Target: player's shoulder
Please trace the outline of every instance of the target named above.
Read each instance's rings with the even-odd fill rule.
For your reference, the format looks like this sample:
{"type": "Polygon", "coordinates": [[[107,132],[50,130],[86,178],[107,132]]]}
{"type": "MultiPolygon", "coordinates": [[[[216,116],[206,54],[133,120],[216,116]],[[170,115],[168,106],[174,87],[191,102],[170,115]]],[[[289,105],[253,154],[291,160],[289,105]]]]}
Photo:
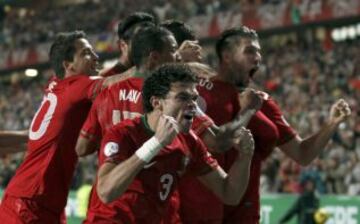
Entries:
{"type": "Polygon", "coordinates": [[[112,85],[108,88],[111,91],[113,91],[124,88],[132,88],[137,87],[141,88],[143,83],[143,78],[135,77],[130,77],[116,83],[112,85]]]}
{"type": "Polygon", "coordinates": [[[126,119],[117,124],[112,126],[109,130],[110,132],[120,134],[127,134],[138,131],[141,125],[141,117],[136,117],[132,119],[126,119]]]}

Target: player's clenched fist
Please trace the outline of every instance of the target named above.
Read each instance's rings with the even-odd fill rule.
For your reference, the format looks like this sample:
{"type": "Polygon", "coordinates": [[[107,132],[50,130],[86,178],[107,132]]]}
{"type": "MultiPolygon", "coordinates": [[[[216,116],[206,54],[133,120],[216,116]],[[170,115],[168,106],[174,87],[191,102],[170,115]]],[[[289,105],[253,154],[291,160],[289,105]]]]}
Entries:
{"type": "Polygon", "coordinates": [[[181,56],[182,61],[185,62],[200,62],[202,58],[202,49],[198,42],[199,41],[193,41],[185,40],[181,45],[178,50],[178,52],[181,56]]]}
{"type": "Polygon", "coordinates": [[[246,88],[244,91],[239,94],[239,102],[242,109],[243,110],[254,110],[256,111],[260,109],[262,105],[263,101],[263,97],[261,96],[259,92],[255,91],[255,90],[250,88],[246,88]]]}
{"type": "Polygon", "coordinates": [[[348,104],[344,99],[340,99],[332,105],[330,112],[330,120],[329,118],[330,123],[337,124],[339,124],[347,119],[351,114],[351,110],[348,104]]]}
{"type": "Polygon", "coordinates": [[[234,146],[240,153],[252,156],[254,152],[255,145],[253,137],[249,129],[246,129],[242,127],[242,128],[238,130],[238,136],[235,140],[234,138],[234,146]]]}
{"type": "Polygon", "coordinates": [[[158,124],[155,131],[155,136],[161,144],[161,145],[165,146],[171,143],[175,137],[179,132],[179,129],[177,121],[172,117],[165,115],[161,115],[159,119],[158,124]]]}

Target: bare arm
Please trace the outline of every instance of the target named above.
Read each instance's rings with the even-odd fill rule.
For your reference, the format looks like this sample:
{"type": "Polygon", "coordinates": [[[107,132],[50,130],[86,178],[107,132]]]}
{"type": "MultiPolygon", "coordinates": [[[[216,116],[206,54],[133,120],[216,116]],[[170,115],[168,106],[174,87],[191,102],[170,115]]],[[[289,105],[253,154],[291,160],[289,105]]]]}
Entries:
{"type": "Polygon", "coordinates": [[[240,201],[246,191],[249,179],[250,170],[251,162],[252,157],[254,148],[254,141],[251,135],[250,131],[243,129],[243,135],[238,145],[238,149],[239,153],[235,161],[229,171],[227,175],[221,167],[205,175],[199,177],[199,179],[202,183],[213,191],[225,204],[232,205],[237,205],[240,201]]]}
{"type": "Polygon", "coordinates": [[[118,165],[111,163],[106,163],[100,167],[98,175],[97,191],[100,199],[105,203],[109,203],[113,201],[124,193],[132,182],[138,173],[139,173],[146,163],[135,155],[133,155],[128,159],[118,165]]]}
{"type": "MultiPolygon", "coordinates": [[[[106,163],[100,167],[98,176],[97,191],[100,199],[105,203],[109,203],[111,202],[120,196],[126,191],[128,187],[147,162],[139,157],[138,151],[145,149],[144,147],[151,139],[146,142],[138,149],[134,155],[117,165],[112,163],[106,163]]],[[[155,137],[160,144],[158,145],[163,146],[168,144],[172,142],[178,132],[177,122],[167,117],[162,116],[159,120],[157,128],[155,133],[155,137]]],[[[157,150],[156,154],[159,152],[157,150]]],[[[157,148],[159,149],[163,147],[157,148]]]]}
{"type": "Polygon", "coordinates": [[[0,155],[25,151],[26,149],[26,144],[28,140],[28,130],[23,130],[19,131],[0,131],[0,155]]]}
{"type": "Polygon", "coordinates": [[[261,96],[251,89],[247,89],[239,95],[239,102],[241,106],[241,110],[233,120],[219,127],[215,125],[212,126],[205,131],[201,137],[205,144],[214,152],[218,153],[222,153],[230,149],[233,145],[233,140],[238,137],[239,133],[238,132],[241,127],[246,127],[250,121],[253,115],[261,108],[263,100],[261,96]]]}
{"type": "Polygon", "coordinates": [[[343,100],[338,100],[332,107],[330,113],[330,118],[319,131],[307,138],[303,139],[299,136],[297,136],[293,139],[279,147],[283,152],[295,161],[302,165],[307,165],[313,161],[322,151],[337,129],[339,124],[347,119],[350,115],[351,111],[347,103],[343,100]]]}
{"type": "Polygon", "coordinates": [[[83,157],[91,154],[95,152],[96,152],[99,147],[99,143],[95,141],[91,141],[90,139],[80,135],[77,140],[76,146],[75,148],[76,152],[79,157],[83,157]]]}

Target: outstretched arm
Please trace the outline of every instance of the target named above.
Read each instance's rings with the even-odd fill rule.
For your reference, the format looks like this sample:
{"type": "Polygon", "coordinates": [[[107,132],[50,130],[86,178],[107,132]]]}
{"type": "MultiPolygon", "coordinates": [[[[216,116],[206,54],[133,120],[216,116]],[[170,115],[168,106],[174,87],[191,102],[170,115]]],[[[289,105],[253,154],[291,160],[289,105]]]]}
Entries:
{"type": "Polygon", "coordinates": [[[28,138],[28,131],[26,130],[23,130],[19,131],[0,131],[0,155],[11,153],[21,152],[26,150],[26,145],[28,138]]]}
{"type": "Polygon", "coordinates": [[[278,147],[284,152],[284,153],[297,162],[302,165],[307,165],[313,161],[322,151],[337,129],[340,123],[346,120],[350,116],[351,112],[348,104],[342,98],[332,105],[330,112],[330,118],[323,126],[319,131],[307,138],[303,139],[299,136],[297,136],[288,142],[278,147]]]}

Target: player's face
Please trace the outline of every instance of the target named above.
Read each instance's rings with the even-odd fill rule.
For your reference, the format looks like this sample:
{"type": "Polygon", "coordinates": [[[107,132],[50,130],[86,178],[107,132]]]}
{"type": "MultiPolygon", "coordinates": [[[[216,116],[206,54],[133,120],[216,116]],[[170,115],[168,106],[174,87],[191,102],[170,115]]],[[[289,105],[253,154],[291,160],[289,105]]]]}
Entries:
{"type": "Polygon", "coordinates": [[[180,61],[180,56],[177,51],[178,47],[177,43],[173,35],[169,35],[163,38],[165,38],[164,46],[163,50],[159,53],[158,61],[158,65],[165,64],[163,63],[168,63],[180,61]]]}
{"type": "Polygon", "coordinates": [[[179,127],[182,132],[188,132],[192,124],[192,120],[196,113],[196,101],[198,97],[198,93],[196,89],[196,83],[186,83],[178,82],[172,84],[171,89],[164,100],[162,104],[163,112],[166,115],[173,117],[178,121],[179,127]]]}
{"type": "Polygon", "coordinates": [[[256,72],[259,67],[261,61],[260,46],[258,40],[253,40],[249,38],[243,38],[237,45],[231,54],[231,57],[229,61],[229,67],[233,76],[234,83],[237,87],[244,88],[248,86],[250,82],[252,75],[256,72]]]}
{"type": "Polygon", "coordinates": [[[98,61],[98,57],[90,43],[85,39],[83,38],[79,38],[81,39],[76,40],[75,45],[76,50],[74,55],[73,60],[70,64],[70,69],[71,69],[73,73],[78,74],[97,75],[99,71],[98,61]]]}

